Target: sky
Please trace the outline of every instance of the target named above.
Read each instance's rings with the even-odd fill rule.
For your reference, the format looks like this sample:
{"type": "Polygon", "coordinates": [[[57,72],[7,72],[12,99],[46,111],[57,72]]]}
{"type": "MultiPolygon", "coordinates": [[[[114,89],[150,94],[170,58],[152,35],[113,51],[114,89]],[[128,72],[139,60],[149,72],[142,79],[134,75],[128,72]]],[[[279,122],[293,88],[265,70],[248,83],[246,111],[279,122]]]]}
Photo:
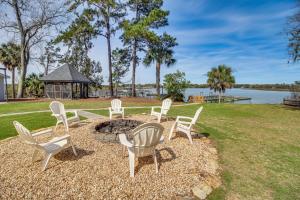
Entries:
{"type": "MultiPolygon", "coordinates": [[[[165,0],[164,9],[170,10],[169,21],[169,26],[161,28],[160,33],[166,32],[177,38],[178,46],[174,49],[175,53],[175,57],[177,61],[175,65],[169,68],[162,66],[161,75],[162,81],[165,74],[175,72],[176,70],[185,71],[187,79],[194,83],[206,83],[207,78],[206,75],[211,68],[221,64],[225,64],[232,67],[234,71],[234,75],[237,83],[292,83],[296,80],[300,80],[300,63],[294,64],[288,63],[287,44],[287,36],[285,32],[287,17],[291,15],[295,12],[296,0],[204,0],[165,0]]],[[[93,41],[95,45],[89,55],[94,59],[101,62],[103,68],[103,72],[105,83],[107,83],[108,75],[106,41],[102,38],[98,38],[93,41]]],[[[147,68],[140,64],[137,70],[137,83],[155,83],[155,69],[154,65],[147,68]]],[[[122,45],[118,38],[119,32],[112,40],[112,48],[121,47],[122,45]]],[[[38,72],[42,70],[33,65],[29,67],[29,72],[38,72]]],[[[130,83],[131,78],[131,70],[122,81],[130,83]]]]}

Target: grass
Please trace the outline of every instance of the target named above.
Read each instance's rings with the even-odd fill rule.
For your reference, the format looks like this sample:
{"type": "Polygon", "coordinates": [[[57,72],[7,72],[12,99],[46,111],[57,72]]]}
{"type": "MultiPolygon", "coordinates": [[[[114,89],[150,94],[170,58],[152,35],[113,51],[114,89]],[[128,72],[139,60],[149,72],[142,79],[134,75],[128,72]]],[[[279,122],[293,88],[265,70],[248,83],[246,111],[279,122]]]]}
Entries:
{"type": "MultiPolygon", "coordinates": [[[[223,185],[214,191],[208,198],[212,200],[219,199],[299,199],[300,193],[300,125],[300,111],[291,109],[278,105],[262,105],[206,104],[197,127],[199,132],[203,133],[213,140],[219,152],[221,165],[223,170],[222,175],[223,185]]],[[[191,105],[183,107],[173,107],[168,114],[172,117],[176,117],[177,115],[192,116],[199,105],[191,105]]],[[[128,109],[124,112],[131,114],[150,112],[150,109],[128,109]]],[[[109,111],[93,111],[93,112],[107,116],[109,111]]]]}
{"type": "MultiPolygon", "coordinates": [[[[13,113],[18,112],[29,112],[34,111],[49,110],[49,106],[50,100],[49,101],[45,100],[41,101],[37,101],[19,102],[12,102],[5,104],[0,104],[0,115],[3,114],[13,113]]],[[[106,108],[110,106],[110,103],[111,99],[81,99],[79,100],[61,100],[64,104],[66,109],[93,109],[106,108]]],[[[131,106],[158,105],[162,104],[159,101],[151,99],[131,98],[124,98],[123,100],[122,98],[123,106],[126,106],[124,107],[131,106]]]]}
{"type": "MultiPolygon", "coordinates": [[[[151,108],[135,108],[137,109],[131,108],[125,108],[125,114],[126,116],[136,114],[150,114],[151,110],[151,108]]],[[[109,112],[106,108],[106,110],[87,110],[90,112],[104,116],[109,116],[109,112]]]]}
{"type": "MultiPolygon", "coordinates": [[[[211,138],[218,150],[222,169],[222,186],[214,191],[208,198],[212,199],[299,199],[300,195],[300,125],[300,111],[291,109],[278,105],[246,105],[224,104],[206,104],[202,115],[196,127],[203,133],[211,138]]],[[[31,130],[52,125],[56,122],[48,113],[35,113],[35,114],[4,117],[0,117],[0,140],[8,136],[14,135],[11,123],[15,119],[27,125],[31,130]],[[32,123],[38,120],[38,123],[32,123]],[[6,134],[2,133],[4,129],[6,134]]],[[[178,115],[193,116],[199,105],[191,105],[182,107],[172,107],[169,114],[172,118],[178,115]]],[[[125,109],[126,115],[141,113],[150,113],[150,108],[144,109],[125,109]]],[[[108,110],[94,110],[90,112],[108,116],[108,110]]]]}
{"type": "MultiPolygon", "coordinates": [[[[0,134],[0,140],[17,135],[17,133],[13,125],[13,121],[18,121],[31,131],[37,130],[39,129],[48,127],[53,126],[56,124],[56,118],[52,117],[50,112],[45,112],[41,113],[36,113],[20,115],[8,116],[4,117],[0,117],[0,125],[1,129],[0,134]]],[[[67,113],[67,116],[69,117],[73,114],[67,113]]],[[[80,117],[81,121],[82,120],[86,118],[80,117]]]]}

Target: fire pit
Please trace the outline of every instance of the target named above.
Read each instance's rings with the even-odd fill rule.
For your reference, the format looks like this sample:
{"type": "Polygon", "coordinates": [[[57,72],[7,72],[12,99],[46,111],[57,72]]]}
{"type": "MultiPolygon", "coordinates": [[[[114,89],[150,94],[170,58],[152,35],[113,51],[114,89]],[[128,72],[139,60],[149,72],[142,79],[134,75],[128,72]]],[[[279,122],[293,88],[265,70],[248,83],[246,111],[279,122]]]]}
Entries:
{"type": "Polygon", "coordinates": [[[131,130],[144,123],[143,122],[135,120],[124,119],[120,119],[118,120],[106,121],[96,125],[95,128],[94,133],[96,137],[96,139],[105,142],[119,143],[119,139],[118,134],[125,133],[129,139],[133,138],[130,134],[131,130]]]}

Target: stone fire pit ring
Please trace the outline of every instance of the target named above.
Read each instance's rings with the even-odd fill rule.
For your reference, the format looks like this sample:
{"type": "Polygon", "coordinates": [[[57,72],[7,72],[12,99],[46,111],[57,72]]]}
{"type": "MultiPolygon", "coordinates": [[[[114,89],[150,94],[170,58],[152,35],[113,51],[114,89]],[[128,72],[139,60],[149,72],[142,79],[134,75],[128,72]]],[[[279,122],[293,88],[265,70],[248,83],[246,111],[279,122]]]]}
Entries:
{"type": "Polygon", "coordinates": [[[126,133],[128,139],[132,139],[131,131],[140,125],[144,123],[144,122],[138,120],[126,119],[117,119],[115,120],[110,120],[102,122],[99,123],[94,126],[93,127],[92,132],[95,136],[96,140],[98,140],[102,142],[115,143],[119,143],[119,139],[118,134],[126,133]]]}

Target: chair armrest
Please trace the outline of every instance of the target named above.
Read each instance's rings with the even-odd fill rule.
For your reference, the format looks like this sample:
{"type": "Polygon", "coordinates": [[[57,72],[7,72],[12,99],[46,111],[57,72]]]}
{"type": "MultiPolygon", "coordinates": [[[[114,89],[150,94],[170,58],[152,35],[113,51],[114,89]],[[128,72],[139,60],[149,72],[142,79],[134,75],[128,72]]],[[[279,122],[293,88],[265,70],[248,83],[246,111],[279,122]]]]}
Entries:
{"type": "Polygon", "coordinates": [[[62,114],[51,114],[51,116],[58,117],[62,116],[60,115],[62,114]]]}
{"type": "Polygon", "coordinates": [[[40,131],[33,133],[32,134],[33,137],[36,137],[41,135],[45,135],[50,133],[51,136],[53,132],[53,130],[52,129],[48,129],[46,130],[40,131]]]}
{"type": "Polygon", "coordinates": [[[65,111],[67,112],[73,112],[77,118],[78,114],[78,110],[74,109],[70,110],[65,111]]]}
{"type": "Polygon", "coordinates": [[[152,106],[153,110],[155,108],[161,108],[161,106],[152,106]]]}
{"type": "MultiPolygon", "coordinates": [[[[190,117],[181,116],[177,116],[176,120],[179,121],[180,121],[180,119],[192,120],[191,121],[194,119],[190,117]]],[[[189,121],[189,123],[190,123],[190,122],[189,121]]]]}
{"type": "Polygon", "coordinates": [[[126,135],[124,134],[120,134],[118,135],[119,137],[120,143],[125,146],[128,147],[133,147],[133,144],[128,141],[126,135]]]}
{"type": "Polygon", "coordinates": [[[151,108],[151,113],[154,112],[155,112],[155,108],[160,108],[161,110],[161,106],[154,106],[152,107],[151,108]]]}
{"type": "Polygon", "coordinates": [[[54,138],[53,139],[48,142],[50,143],[54,143],[64,140],[72,138],[70,136],[70,135],[67,134],[62,136],[54,138]]]}

